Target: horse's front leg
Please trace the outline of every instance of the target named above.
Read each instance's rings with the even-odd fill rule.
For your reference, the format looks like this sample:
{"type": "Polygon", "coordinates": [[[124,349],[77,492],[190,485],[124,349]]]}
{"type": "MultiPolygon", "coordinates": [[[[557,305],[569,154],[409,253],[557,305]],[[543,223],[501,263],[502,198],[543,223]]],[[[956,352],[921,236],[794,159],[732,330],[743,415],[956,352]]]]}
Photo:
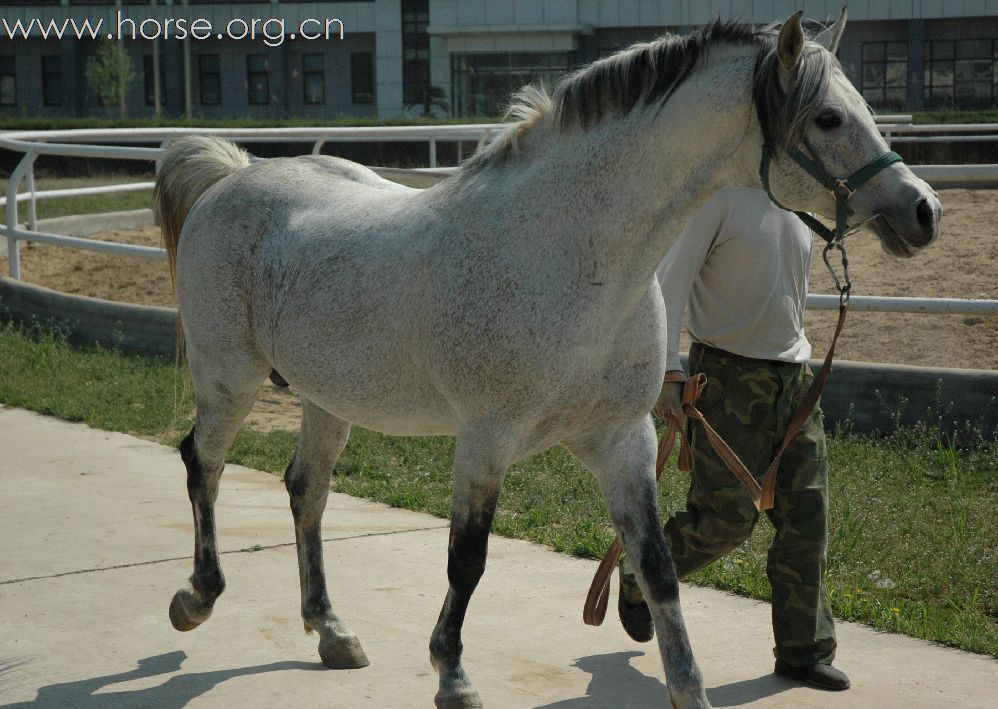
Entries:
{"type": "Polygon", "coordinates": [[[437,709],[472,709],[481,707],[482,703],[461,663],[462,646],[461,631],[470,599],[484,571],[487,553],[488,537],[502,482],[509,463],[497,461],[495,452],[470,436],[460,436],[455,458],[452,512],[447,567],[449,589],[430,641],[431,661],[439,676],[439,689],[434,699],[437,709]]]}
{"type": "Polygon", "coordinates": [[[369,661],[359,641],[351,629],[334,612],[328,596],[323,561],[321,523],[328,496],[330,476],[349,436],[350,423],[333,416],[303,398],[303,417],[298,447],[284,477],[294,519],[301,590],[301,610],[306,632],[316,631],[320,634],[319,653],[324,666],[335,669],[351,669],[367,666],[369,661]]]}
{"type": "Polygon", "coordinates": [[[654,468],[656,453],[655,431],[649,415],[601,433],[565,443],[567,447],[596,475],[613,525],[621,539],[627,554],[635,563],[639,584],[648,602],[658,638],[672,706],[683,709],[711,707],[704,692],[701,674],[692,652],[681,611],[675,567],[660,526],[654,468]]]}

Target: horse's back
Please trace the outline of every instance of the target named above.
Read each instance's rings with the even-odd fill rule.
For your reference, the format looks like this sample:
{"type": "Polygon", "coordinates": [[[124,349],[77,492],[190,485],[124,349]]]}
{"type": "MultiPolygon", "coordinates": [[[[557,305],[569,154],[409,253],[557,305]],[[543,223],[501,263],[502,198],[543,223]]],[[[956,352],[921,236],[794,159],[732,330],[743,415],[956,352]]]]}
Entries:
{"type": "Polygon", "coordinates": [[[419,191],[386,180],[359,164],[327,156],[309,156],[297,158],[268,160],[239,170],[209,189],[188,215],[179,244],[177,260],[177,292],[182,308],[185,300],[201,304],[231,290],[248,291],[261,285],[259,279],[278,276],[274,269],[296,269],[302,266],[293,262],[296,257],[309,260],[320,241],[322,252],[335,252],[337,248],[352,249],[350,240],[361,231],[369,231],[376,222],[375,215],[394,203],[403,202],[419,191]]]}
{"type": "Polygon", "coordinates": [[[370,411],[371,420],[399,419],[392,428],[408,431],[406,408],[413,408],[412,420],[430,418],[442,422],[430,428],[443,432],[453,426],[445,403],[438,398],[431,383],[419,376],[400,376],[399,350],[412,348],[418,327],[404,314],[423,297],[427,271],[422,265],[434,250],[427,228],[420,228],[423,211],[410,203],[421,191],[391,183],[360,165],[336,158],[312,157],[270,161],[241,170],[212,188],[190,214],[181,239],[177,265],[178,300],[190,347],[211,349],[211,358],[249,356],[277,369],[297,389],[328,409],[363,403],[357,410],[337,410],[343,417],[363,420],[358,410],[370,411]]]}

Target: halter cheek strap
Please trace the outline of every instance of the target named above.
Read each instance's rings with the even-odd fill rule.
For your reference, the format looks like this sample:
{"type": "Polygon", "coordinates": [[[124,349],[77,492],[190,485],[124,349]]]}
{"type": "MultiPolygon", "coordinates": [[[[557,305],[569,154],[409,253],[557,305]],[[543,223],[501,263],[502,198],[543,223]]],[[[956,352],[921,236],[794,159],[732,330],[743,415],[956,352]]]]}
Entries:
{"type": "Polygon", "coordinates": [[[829,244],[833,244],[841,240],[849,229],[847,202],[857,190],[887,167],[903,160],[895,151],[889,151],[876,158],[846,178],[831,178],[817,162],[797,148],[789,148],[786,153],[803,169],[836,196],[836,225],[834,231],[829,229],[809,214],[793,210],[781,204],[771,190],[769,176],[773,152],[770,145],[764,145],[759,169],[762,185],[773,203],[784,210],[792,212],[829,244]]]}

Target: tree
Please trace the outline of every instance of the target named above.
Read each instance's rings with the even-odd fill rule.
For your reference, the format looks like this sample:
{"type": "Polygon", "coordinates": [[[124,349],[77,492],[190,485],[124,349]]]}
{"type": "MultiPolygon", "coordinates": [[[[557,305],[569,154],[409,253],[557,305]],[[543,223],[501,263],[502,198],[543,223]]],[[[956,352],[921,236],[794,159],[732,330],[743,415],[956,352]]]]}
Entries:
{"type": "Polygon", "coordinates": [[[97,96],[100,104],[109,108],[117,104],[121,118],[126,117],[126,98],[129,85],[134,77],[132,61],[120,43],[109,41],[100,41],[96,55],[88,60],[85,69],[85,77],[88,85],[97,96]]]}

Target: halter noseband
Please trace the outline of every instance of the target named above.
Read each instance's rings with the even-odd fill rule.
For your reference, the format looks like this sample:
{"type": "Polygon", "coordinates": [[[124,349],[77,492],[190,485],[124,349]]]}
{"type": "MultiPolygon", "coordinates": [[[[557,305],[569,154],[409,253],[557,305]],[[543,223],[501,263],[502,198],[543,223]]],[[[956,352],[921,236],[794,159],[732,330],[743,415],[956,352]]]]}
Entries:
{"type": "Polygon", "coordinates": [[[841,240],[849,230],[847,208],[847,202],[857,190],[887,167],[903,160],[895,151],[889,151],[868,163],[846,178],[833,178],[814,160],[797,148],[791,146],[786,153],[802,168],[833,194],[836,200],[836,225],[834,230],[829,229],[809,214],[790,209],[781,204],[772,192],[770,187],[769,174],[773,151],[769,144],[763,146],[759,171],[763,187],[774,204],[784,210],[791,211],[827,242],[831,244],[841,240]]]}
{"type": "Polygon", "coordinates": [[[848,201],[857,190],[887,167],[903,160],[895,151],[889,151],[871,161],[846,178],[832,178],[820,164],[796,147],[789,148],[786,152],[795,162],[835,196],[836,206],[836,222],[834,230],[830,229],[808,213],[789,209],[778,201],[770,187],[769,174],[773,151],[769,144],[764,144],[759,171],[762,184],[768,196],[775,205],[787,211],[791,211],[813,231],[827,242],[823,254],[823,260],[831,273],[843,302],[848,299],[850,285],[848,271],[848,262],[841,242],[851,230],[848,221],[848,201]],[[828,258],[828,252],[834,248],[841,252],[844,272],[844,285],[839,279],[828,258]]]}

